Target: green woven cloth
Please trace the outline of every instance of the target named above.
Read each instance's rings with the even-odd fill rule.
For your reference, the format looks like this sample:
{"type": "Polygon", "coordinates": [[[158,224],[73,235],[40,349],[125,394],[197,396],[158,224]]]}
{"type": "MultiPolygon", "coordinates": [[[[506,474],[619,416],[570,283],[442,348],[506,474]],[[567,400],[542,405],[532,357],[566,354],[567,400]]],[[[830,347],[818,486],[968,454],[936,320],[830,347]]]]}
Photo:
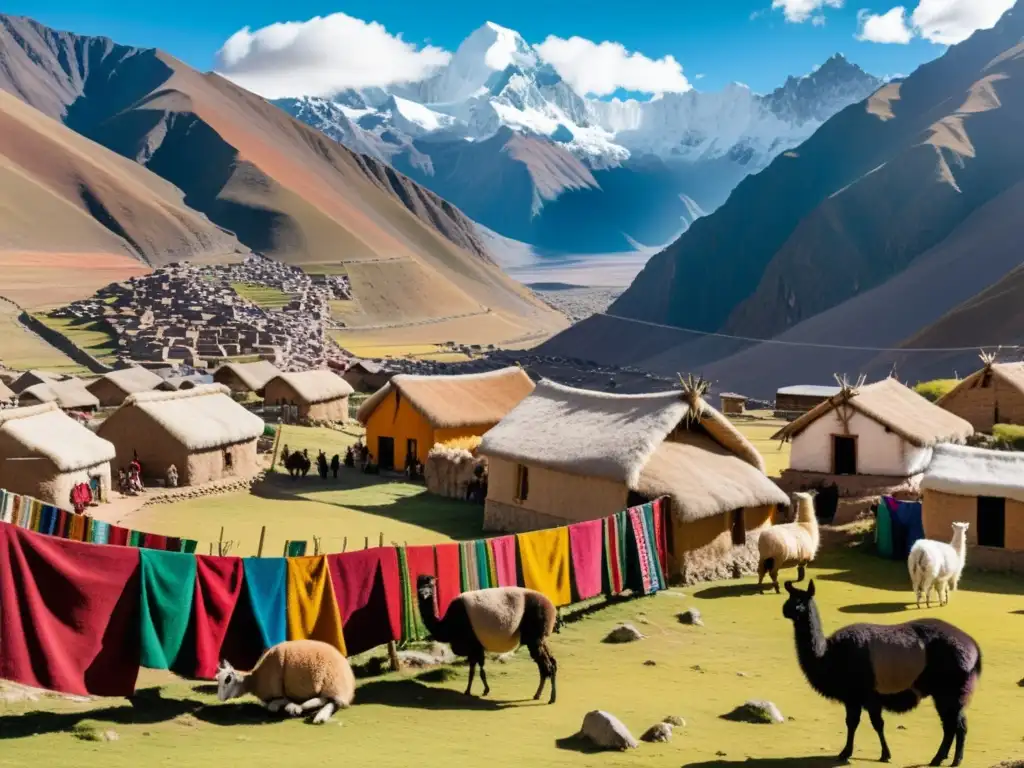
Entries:
{"type": "Polygon", "coordinates": [[[398,547],[397,551],[399,566],[400,585],[402,598],[402,633],[401,642],[405,644],[410,642],[425,640],[429,634],[423,624],[420,616],[416,591],[416,585],[412,584],[405,547],[398,547]]]}
{"type": "Polygon", "coordinates": [[[196,551],[198,542],[195,540],[185,539],[181,539],[181,552],[185,553],[194,554],[196,551]]]}
{"type": "Polygon", "coordinates": [[[182,649],[189,623],[193,601],[196,576],[196,557],[189,554],[146,549],[140,549],[141,583],[141,666],[154,669],[172,669],[182,649]]]}
{"type": "Polygon", "coordinates": [[[307,548],[307,541],[294,541],[290,540],[286,541],[285,550],[285,557],[298,557],[305,556],[307,548]]]}

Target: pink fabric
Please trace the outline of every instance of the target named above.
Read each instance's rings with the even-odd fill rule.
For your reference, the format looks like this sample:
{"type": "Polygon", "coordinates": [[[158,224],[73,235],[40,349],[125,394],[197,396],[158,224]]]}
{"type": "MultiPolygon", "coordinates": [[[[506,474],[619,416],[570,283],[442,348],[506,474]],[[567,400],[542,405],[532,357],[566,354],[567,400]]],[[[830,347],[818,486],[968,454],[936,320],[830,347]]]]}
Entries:
{"type": "Polygon", "coordinates": [[[488,540],[493,553],[498,582],[498,586],[505,587],[518,586],[516,560],[516,541],[515,536],[509,535],[488,540]]]}
{"type": "Polygon", "coordinates": [[[440,544],[435,546],[435,554],[437,585],[437,605],[438,615],[443,617],[451,602],[461,594],[460,553],[459,544],[440,544]]]}
{"type": "Polygon", "coordinates": [[[570,549],[574,590],[578,600],[585,600],[597,596],[602,590],[603,522],[599,519],[569,525],[570,549]]]}

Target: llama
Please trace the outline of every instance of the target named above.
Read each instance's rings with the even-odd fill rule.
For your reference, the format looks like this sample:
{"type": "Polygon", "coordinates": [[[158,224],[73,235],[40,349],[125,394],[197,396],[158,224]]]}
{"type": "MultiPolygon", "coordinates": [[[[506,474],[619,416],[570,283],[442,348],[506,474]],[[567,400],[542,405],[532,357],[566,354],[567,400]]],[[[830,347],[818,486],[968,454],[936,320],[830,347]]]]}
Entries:
{"type": "Polygon", "coordinates": [[[451,602],[442,619],[437,618],[435,608],[436,583],[433,576],[421,575],[417,581],[419,609],[425,626],[435,640],[449,644],[454,655],[468,658],[470,667],[466,695],[470,695],[477,665],[484,688],[484,697],[490,692],[484,668],[485,652],[501,654],[515,650],[521,644],[526,645],[540,672],[540,684],[533,699],[539,700],[547,679],[551,680],[550,704],[555,703],[557,664],[547,645],[547,639],[555,629],[557,609],[549,599],[537,591],[516,587],[501,587],[465,592],[451,602]]]}
{"type": "Polygon", "coordinates": [[[950,544],[928,539],[920,539],[915,542],[908,558],[908,568],[918,608],[923,594],[926,600],[926,606],[930,608],[930,592],[934,586],[940,606],[948,604],[950,587],[955,591],[963,571],[966,555],[966,533],[969,527],[968,522],[954,522],[952,540],[950,544]]]}
{"type": "Polygon", "coordinates": [[[966,709],[981,673],[981,650],[975,640],[958,628],[938,619],[921,619],[897,625],[855,624],[842,628],[826,639],[814,598],[815,586],[812,578],[806,591],[794,588],[792,581],[785,584],[789,597],[783,607],[783,615],[794,623],[797,653],[801,668],[811,687],[826,698],[844,703],[846,710],[847,741],[838,759],[848,761],[852,754],[855,733],[865,708],[881,743],[881,762],[890,761],[891,754],[884,735],[883,710],[900,713],[914,709],[924,697],[932,696],[943,726],[942,742],[930,765],[938,766],[946,759],[955,736],[956,746],[952,767],[962,762],[967,730],[966,709]]]}
{"type": "Polygon", "coordinates": [[[813,561],[818,549],[820,539],[817,519],[812,494],[799,492],[794,494],[797,509],[795,522],[775,525],[762,531],[758,539],[759,561],[758,572],[759,578],[758,585],[763,593],[763,579],[769,572],[777,595],[781,592],[778,577],[779,569],[798,566],[798,582],[804,579],[806,565],[813,561]]]}
{"type": "Polygon", "coordinates": [[[326,723],[336,710],[348,708],[354,698],[355,678],[348,661],[340,651],[327,643],[311,640],[298,640],[279,643],[265,652],[250,673],[235,671],[227,661],[222,661],[217,671],[218,697],[221,702],[248,694],[255,695],[272,714],[283,710],[289,716],[295,717],[317,710],[312,721],[315,725],[326,723]]]}

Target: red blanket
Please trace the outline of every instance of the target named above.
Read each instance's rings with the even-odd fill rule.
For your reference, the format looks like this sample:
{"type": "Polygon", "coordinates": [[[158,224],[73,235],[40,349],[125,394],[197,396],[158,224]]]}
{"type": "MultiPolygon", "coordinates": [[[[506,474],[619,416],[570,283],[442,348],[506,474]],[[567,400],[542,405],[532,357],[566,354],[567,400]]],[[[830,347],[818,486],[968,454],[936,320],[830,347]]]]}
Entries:
{"type": "Polygon", "coordinates": [[[569,525],[570,550],[574,591],[576,600],[585,600],[601,594],[602,586],[603,543],[603,521],[599,519],[569,525]]]}
{"type": "Polygon", "coordinates": [[[342,618],[347,654],[354,655],[391,641],[401,639],[402,623],[401,608],[402,602],[397,555],[395,548],[387,547],[330,555],[328,560],[334,591],[342,618]]]}
{"type": "Polygon", "coordinates": [[[127,696],[133,693],[139,667],[140,652],[139,611],[140,595],[139,552],[128,548],[92,545],[40,535],[6,524],[0,524],[0,678],[35,687],[76,695],[127,696]]]}
{"type": "Polygon", "coordinates": [[[437,607],[439,617],[443,618],[451,602],[461,594],[460,556],[458,544],[440,544],[435,547],[435,554],[437,585],[437,607]]]}

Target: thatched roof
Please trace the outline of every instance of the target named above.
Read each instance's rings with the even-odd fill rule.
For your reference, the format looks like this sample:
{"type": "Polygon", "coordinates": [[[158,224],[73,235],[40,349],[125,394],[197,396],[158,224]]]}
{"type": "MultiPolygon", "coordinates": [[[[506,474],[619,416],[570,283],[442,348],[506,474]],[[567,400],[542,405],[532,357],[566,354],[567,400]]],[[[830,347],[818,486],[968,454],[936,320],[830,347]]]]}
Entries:
{"type": "Polygon", "coordinates": [[[376,374],[384,370],[382,365],[369,360],[354,360],[345,371],[356,371],[361,370],[371,374],[376,374]]]}
{"type": "Polygon", "coordinates": [[[829,397],[839,394],[841,387],[828,385],[794,385],[777,389],[777,395],[792,396],[829,397]]]}
{"type": "Polygon", "coordinates": [[[36,369],[32,369],[23,373],[11,382],[10,388],[16,393],[20,393],[28,387],[39,383],[60,380],[66,377],[62,375],[36,369]]]}
{"type": "Polygon", "coordinates": [[[1020,362],[1004,363],[989,362],[980,369],[964,379],[955,387],[938,400],[936,404],[942,406],[944,402],[952,400],[958,393],[979,386],[984,380],[987,374],[993,378],[998,379],[1008,387],[1024,393],[1024,363],[1020,362]]]}
{"type": "Polygon", "coordinates": [[[365,401],[357,413],[357,419],[365,426],[370,416],[393,390],[405,399],[435,428],[457,428],[495,424],[500,421],[534,389],[534,383],[521,368],[514,366],[498,370],[475,374],[438,376],[399,374],[365,401]]]}
{"type": "Polygon", "coordinates": [[[54,380],[30,386],[20,393],[19,399],[33,399],[39,403],[55,403],[63,409],[68,410],[87,408],[95,408],[99,406],[99,399],[90,392],[82,381],[76,378],[70,378],[65,380],[54,380]]]}
{"type": "Polygon", "coordinates": [[[685,520],[698,519],[730,509],[788,502],[787,497],[764,474],[763,459],[750,442],[723,416],[699,397],[689,397],[682,391],[637,395],[617,395],[571,388],[545,380],[496,426],[485,434],[478,453],[585,477],[599,477],[623,483],[629,488],[649,496],[672,495],[676,512],[685,520]]]}
{"type": "Polygon", "coordinates": [[[53,402],[35,406],[0,410],[0,431],[18,443],[28,452],[46,457],[62,472],[72,472],[114,460],[116,451],[113,444],[101,438],[66,414],[53,402]]]}
{"type": "Polygon", "coordinates": [[[164,383],[164,379],[151,371],[138,366],[133,366],[123,369],[109,372],[89,384],[87,388],[91,391],[101,382],[105,380],[112,383],[127,394],[132,394],[154,390],[164,383]]]}
{"type": "Polygon", "coordinates": [[[350,384],[338,375],[329,370],[323,369],[300,372],[281,373],[270,381],[281,381],[291,387],[304,402],[312,404],[335,400],[351,395],[354,391],[350,384]]]}
{"type": "Polygon", "coordinates": [[[221,366],[214,372],[214,376],[217,381],[221,381],[226,372],[232,373],[240,379],[246,387],[252,391],[262,390],[269,381],[282,372],[269,361],[261,360],[253,363],[229,363],[221,366]]]}
{"type": "Polygon", "coordinates": [[[13,390],[10,389],[4,382],[0,381],[0,402],[2,402],[14,400],[16,396],[13,390]]]}
{"type": "Polygon", "coordinates": [[[968,497],[984,496],[1001,497],[1024,502],[1024,453],[992,450],[962,446],[940,445],[935,448],[932,460],[920,484],[921,489],[968,497]]]}
{"type": "Polygon", "coordinates": [[[125,409],[136,409],[155,421],[190,451],[209,450],[254,439],[262,435],[264,428],[263,420],[230,398],[228,387],[214,383],[176,392],[153,391],[130,396],[111,419],[118,417],[125,409]]]}
{"type": "Polygon", "coordinates": [[[848,407],[883,425],[915,446],[930,447],[942,442],[961,442],[974,433],[973,427],[965,420],[937,406],[893,378],[888,378],[865,386],[841,388],[839,393],[827,399],[776,433],[773,439],[787,440],[798,435],[812,423],[840,407],[848,407]]]}

